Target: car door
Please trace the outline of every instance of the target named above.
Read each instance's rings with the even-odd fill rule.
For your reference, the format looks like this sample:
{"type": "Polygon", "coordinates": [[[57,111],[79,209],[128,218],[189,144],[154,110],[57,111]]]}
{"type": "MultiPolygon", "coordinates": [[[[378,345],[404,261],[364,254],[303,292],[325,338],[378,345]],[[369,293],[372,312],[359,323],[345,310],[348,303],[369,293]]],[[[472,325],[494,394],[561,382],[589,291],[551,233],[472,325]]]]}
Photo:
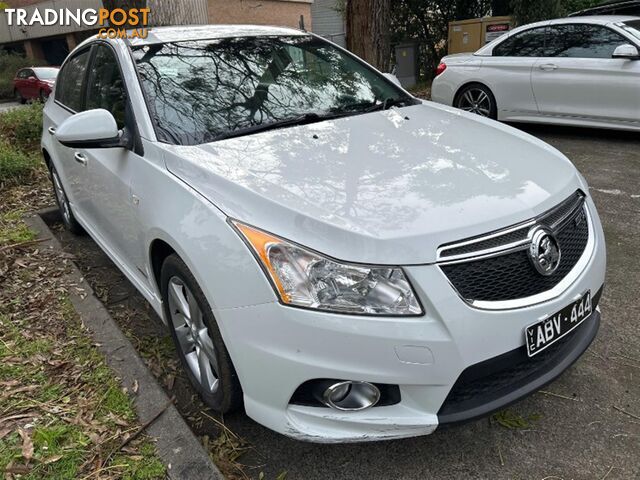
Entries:
{"type": "MultiPolygon", "coordinates": [[[[85,158],[87,187],[91,190],[85,212],[88,220],[107,244],[119,257],[130,265],[141,265],[142,246],[139,240],[139,224],[134,207],[134,197],[131,190],[132,180],[144,160],[133,151],[123,148],[97,148],[95,149],[82,149],[77,152],[85,158]]],[[[114,50],[108,44],[99,42],[95,45],[86,90],[86,110],[97,109],[105,109],[113,115],[120,130],[127,128],[130,132],[135,130],[134,120],[130,107],[123,75],[114,50]]]]}
{"type": "Polygon", "coordinates": [[[544,51],[545,25],[515,33],[493,47],[491,57],[482,57],[482,77],[488,79],[495,97],[500,116],[516,113],[532,114],[538,111],[531,85],[531,74],[533,66],[538,59],[542,57],[544,51]]]}
{"type": "Polygon", "coordinates": [[[612,54],[619,45],[633,43],[617,32],[603,25],[575,23],[549,26],[546,50],[546,58],[537,60],[532,75],[533,90],[541,113],[545,115],[579,117],[600,121],[633,121],[638,122],[640,109],[640,62],[632,60],[612,58],[612,54]]]}
{"type": "Polygon", "coordinates": [[[24,84],[26,79],[26,75],[27,69],[22,69],[17,72],[14,81],[14,87],[17,92],[24,98],[26,98],[23,91],[25,86],[24,84]]]}
{"type": "Polygon", "coordinates": [[[23,71],[24,78],[22,82],[22,96],[26,99],[30,99],[34,97],[35,84],[37,81],[34,73],[32,69],[27,69],[23,71]]]}
{"type": "Polygon", "coordinates": [[[59,143],[55,138],[55,130],[62,122],[74,114],[83,111],[86,71],[90,55],[90,48],[88,47],[73,54],[63,65],[58,76],[58,81],[53,102],[48,102],[43,114],[43,121],[46,133],[52,137],[52,158],[65,189],[75,215],[82,221],[91,190],[86,188],[86,167],[76,156],[74,150],[59,143]]]}

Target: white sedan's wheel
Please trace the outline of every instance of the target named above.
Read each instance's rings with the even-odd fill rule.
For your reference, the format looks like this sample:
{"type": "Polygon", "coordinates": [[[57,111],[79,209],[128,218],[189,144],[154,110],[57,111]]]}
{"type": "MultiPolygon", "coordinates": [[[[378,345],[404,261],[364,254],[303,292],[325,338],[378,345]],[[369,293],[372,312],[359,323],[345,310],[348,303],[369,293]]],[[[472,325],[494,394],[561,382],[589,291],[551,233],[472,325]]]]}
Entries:
{"type": "Polygon", "coordinates": [[[492,93],[487,87],[479,84],[475,85],[470,85],[466,87],[457,95],[455,104],[454,106],[462,110],[477,114],[489,118],[495,119],[497,115],[496,103],[492,93]]]}

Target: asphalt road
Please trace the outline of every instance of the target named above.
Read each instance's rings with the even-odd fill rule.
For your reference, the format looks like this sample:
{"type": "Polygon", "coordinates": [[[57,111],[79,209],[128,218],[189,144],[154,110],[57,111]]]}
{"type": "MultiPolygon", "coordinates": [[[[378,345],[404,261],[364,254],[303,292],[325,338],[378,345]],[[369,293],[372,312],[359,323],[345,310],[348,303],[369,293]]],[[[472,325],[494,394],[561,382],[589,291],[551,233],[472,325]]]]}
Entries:
{"type": "MultiPolygon", "coordinates": [[[[254,447],[238,461],[248,466],[246,472],[254,478],[263,471],[270,480],[286,470],[288,480],[431,479],[471,478],[478,479],[606,479],[640,479],[640,328],[636,300],[640,287],[640,135],[614,132],[547,127],[525,127],[527,131],[557,147],[573,161],[588,180],[603,222],[608,244],[608,282],[601,304],[603,322],[598,336],[585,355],[542,393],[538,393],[509,408],[510,415],[526,420],[525,428],[507,428],[495,420],[484,419],[465,425],[438,430],[431,436],[397,441],[352,445],[315,445],[291,440],[263,428],[240,413],[225,418],[228,427],[254,447]]],[[[162,336],[149,307],[88,237],[75,239],[63,232],[58,232],[68,252],[75,254],[77,263],[120,324],[139,338],[162,336]]],[[[214,438],[219,434],[216,425],[201,414],[202,408],[183,379],[166,381],[172,375],[156,365],[156,373],[178,397],[179,407],[197,433],[214,438]]]]}

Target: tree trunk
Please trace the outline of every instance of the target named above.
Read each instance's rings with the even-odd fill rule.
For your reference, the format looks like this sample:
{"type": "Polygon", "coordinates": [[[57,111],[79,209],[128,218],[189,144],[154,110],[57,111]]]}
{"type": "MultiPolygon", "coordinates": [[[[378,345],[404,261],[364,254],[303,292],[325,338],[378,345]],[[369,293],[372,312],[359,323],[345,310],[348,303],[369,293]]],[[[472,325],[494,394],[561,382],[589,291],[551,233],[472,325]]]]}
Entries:
{"type": "Polygon", "coordinates": [[[346,9],[346,22],[347,46],[349,50],[385,73],[389,70],[390,56],[390,0],[347,0],[346,9]]]}

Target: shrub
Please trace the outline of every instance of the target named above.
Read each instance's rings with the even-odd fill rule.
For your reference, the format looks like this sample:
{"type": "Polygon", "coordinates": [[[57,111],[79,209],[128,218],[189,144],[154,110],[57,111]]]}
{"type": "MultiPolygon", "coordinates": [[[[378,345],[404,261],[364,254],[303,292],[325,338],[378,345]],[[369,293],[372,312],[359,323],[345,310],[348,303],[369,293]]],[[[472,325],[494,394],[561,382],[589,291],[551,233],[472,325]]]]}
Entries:
{"type": "Polygon", "coordinates": [[[0,99],[10,99],[14,97],[13,90],[14,90],[13,81],[16,72],[21,68],[32,66],[39,66],[45,63],[31,58],[27,58],[17,54],[4,52],[0,50],[0,99]]]}
{"type": "Polygon", "coordinates": [[[0,113],[0,139],[3,139],[16,148],[24,152],[31,152],[38,151],[42,133],[42,117],[43,103],[35,102],[26,106],[16,108],[0,113]]]}
{"type": "Polygon", "coordinates": [[[38,155],[32,152],[27,152],[21,151],[4,141],[0,141],[0,188],[5,185],[9,185],[27,182],[33,178],[41,165],[40,159],[38,155]]]}

